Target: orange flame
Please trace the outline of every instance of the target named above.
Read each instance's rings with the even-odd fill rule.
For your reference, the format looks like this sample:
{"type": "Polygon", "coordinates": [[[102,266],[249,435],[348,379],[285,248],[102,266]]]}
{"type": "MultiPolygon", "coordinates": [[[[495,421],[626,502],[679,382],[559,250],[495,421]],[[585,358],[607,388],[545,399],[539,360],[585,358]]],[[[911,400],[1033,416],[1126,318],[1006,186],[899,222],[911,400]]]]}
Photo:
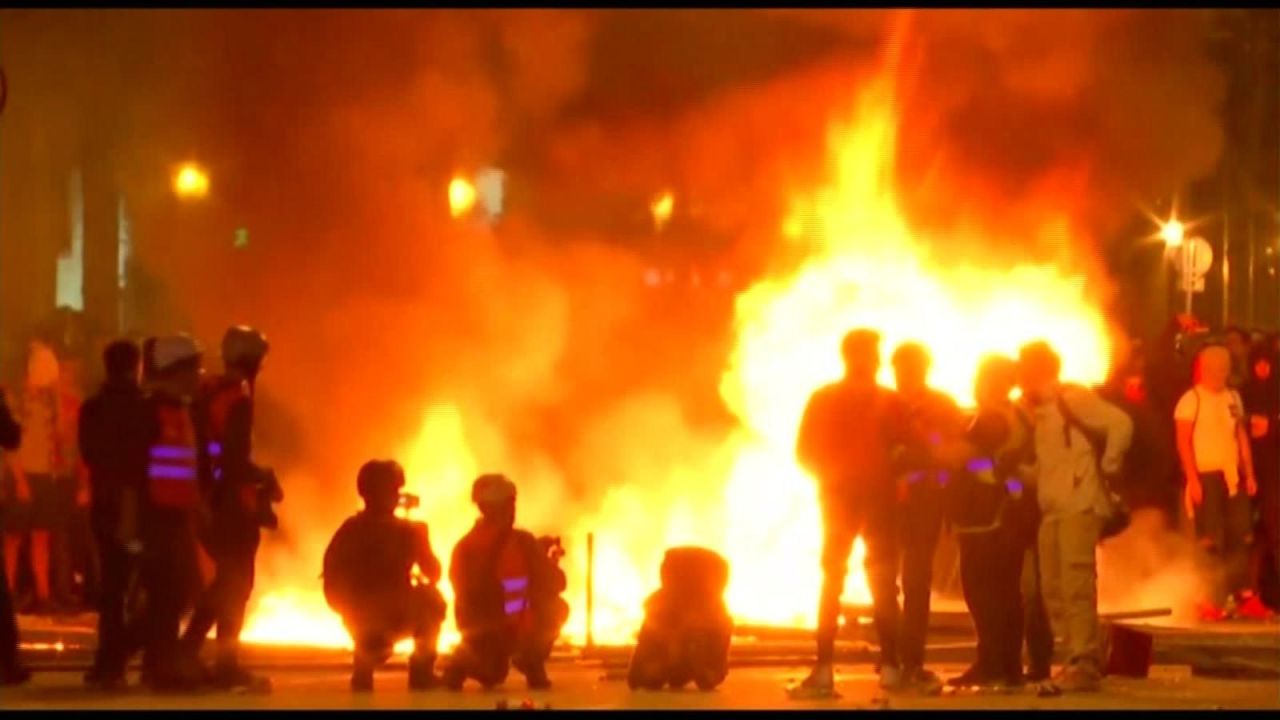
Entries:
{"type": "MultiPolygon", "coordinates": [[[[840,377],[839,339],[857,325],[879,328],[888,349],[905,340],[923,341],[934,353],[933,383],[962,402],[970,402],[972,378],[981,356],[989,352],[1015,353],[1021,344],[1043,337],[1061,352],[1065,377],[1089,383],[1104,378],[1110,351],[1104,319],[1085,289],[1084,279],[1048,266],[1022,265],[1007,271],[934,258],[900,212],[892,187],[897,123],[892,73],[887,73],[861,93],[853,122],[832,132],[833,178],[830,185],[797,200],[781,231],[789,240],[810,245],[808,260],[787,276],[765,278],[737,297],[737,342],[720,385],[721,395],[740,421],[740,428],[723,442],[678,444],[679,461],[664,466],[652,457],[677,439],[654,436],[652,448],[628,448],[625,460],[655,470],[652,484],[612,486],[596,510],[565,522],[563,505],[539,514],[522,500],[522,518],[556,522],[573,552],[588,531],[596,530],[594,636],[601,642],[628,641],[640,625],[643,599],[653,588],[664,548],[691,542],[720,550],[733,566],[727,601],[739,621],[807,626],[814,624],[820,580],[821,523],[814,485],[794,461],[795,436],[807,397],[817,387],[840,377]]],[[[464,533],[475,515],[467,498],[469,483],[480,469],[468,441],[466,409],[442,404],[428,411],[420,438],[408,448],[406,465],[411,487],[431,511],[432,536],[438,552],[464,533]]],[[[350,645],[336,618],[325,608],[316,588],[301,592],[268,592],[259,603],[245,636],[249,640],[350,645]]],[[[587,629],[579,599],[584,596],[585,572],[580,552],[566,567],[573,612],[565,636],[580,643],[587,629]]],[[[864,551],[859,541],[846,586],[846,600],[865,601],[870,597],[860,568],[864,551]]],[[[644,428],[636,425],[633,444],[641,446],[644,428]]],[[[1049,222],[1044,231],[1061,233],[1061,223],[1049,222]]],[[[447,628],[446,645],[457,634],[447,628]]]]}

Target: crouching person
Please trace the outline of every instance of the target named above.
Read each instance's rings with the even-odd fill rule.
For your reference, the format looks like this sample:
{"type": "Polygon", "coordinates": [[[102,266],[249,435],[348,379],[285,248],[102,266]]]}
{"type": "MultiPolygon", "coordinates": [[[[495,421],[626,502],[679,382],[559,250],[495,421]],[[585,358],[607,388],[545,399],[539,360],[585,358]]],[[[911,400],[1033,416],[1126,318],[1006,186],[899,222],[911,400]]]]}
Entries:
{"type": "Polygon", "coordinates": [[[628,683],[633,690],[640,688],[658,690],[665,686],[678,690],[691,681],[701,690],[708,691],[720,685],[728,675],[728,654],[733,628],[733,622],[723,598],[728,579],[728,564],[721,556],[709,550],[693,547],[672,548],[665,553],[661,569],[662,587],[648,598],[645,604],[645,618],[629,668],[628,683]]]}
{"type": "Polygon", "coordinates": [[[503,683],[512,665],[525,676],[529,689],[539,690],[551,688],[544,666],[568,614],[568,606],[560,596],[567,582],[557,563],[553,543],[541,542],[527,531],[514,529],[516,488],[505,476],[492,474],[479,477],[473,485],[472,496],[482,515],[454,550],[450,564],[450,579],[457,596],[455,614],[462,641],[445,672],[445,683],[450,689],[459,690],[469,678],[488,688],[503,683]]]}
{"type": "Polygon", "coordinates": [[[446,613],[445,602],[436,586],[441,576],[441,565],[431,550],[427,525],[395,516],[405,481],[403,469],[394,461],[369,461],[359,471],[357,485],[366,508],[347,520],[332,537],[324,557],[324,591],[329,606],[340,614],[355,643],[354,664],[351,682],[352,691],[372,691],[374,668],[388,659],[396,642],[412,635],[415,646],[408,665],[410,690],[427,690],[439,685],[434,670],[440,628],[446,613]]]}

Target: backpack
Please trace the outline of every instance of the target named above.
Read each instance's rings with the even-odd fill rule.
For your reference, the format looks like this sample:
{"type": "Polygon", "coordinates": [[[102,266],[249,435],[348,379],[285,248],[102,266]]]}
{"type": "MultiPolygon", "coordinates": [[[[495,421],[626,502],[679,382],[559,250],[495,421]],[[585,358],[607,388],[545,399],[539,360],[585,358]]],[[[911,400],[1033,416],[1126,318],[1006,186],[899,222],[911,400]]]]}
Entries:
{"type": "MultiPolygon", "coordinates": [[[[1127,504],[1114,488],[1120,484],[1119,479],[1109,477],[1101,468],[1101,459],[1106,447],[1106,438],[1104,434],[1085,425],[1070,408],[1063,395],[1059,393],[1057,400],[1058,409],[1063,419],[1064,427],[1064,442],[1067,447],[1071,446],[1071,428],[1076,429],[1087,441],[1091,448],[1107,508],[1100,533],[1100,540],[1106,540],[1119,534],[1127,528],[1131,520],[1131,512],[1127,504]]],[[[1122,457],[1121,461],[1122,475],[1125,463],[1122,457]]]]}

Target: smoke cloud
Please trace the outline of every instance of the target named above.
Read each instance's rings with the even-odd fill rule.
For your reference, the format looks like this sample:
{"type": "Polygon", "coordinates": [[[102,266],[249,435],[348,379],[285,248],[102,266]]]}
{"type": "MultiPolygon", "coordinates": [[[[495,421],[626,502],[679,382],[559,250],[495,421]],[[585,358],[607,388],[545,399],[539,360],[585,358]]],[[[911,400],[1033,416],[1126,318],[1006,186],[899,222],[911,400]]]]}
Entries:
{"type": "MultiPolygon", "coordinates": [[[[288,501],[281,511],[286,531],[269,546],[264,582],[313,586],[326,536],[355,508],[354,471],[371,457],[398,457],[414,471],[441,552],[469,523],[467,486],[475,471],[507,471],[521,487],[522,511],[534,529],[571,532],[637,488],[669,488],[711,472],[729,420],[713,394],[731,342],[729,299],[660,301],[640,281],[651,260],[635,248],[647,230],[565,229],[545,221],[548,214],[608,214],[613,197],[645,229],[648,198],[667,188],[705,235],[728,241],[726,266],[767,268],[788,203],[824,177],[830,124],[847,120],[857,89],[872,73],[896,13],[880,11],[259,11],[5,13],[4,62],[21,66],[46,98],[15,116],[67,120],[58,138],[108,148],[133,204],[140,267],[160,288],[139,321],[150,332],[189,328],[212,345],[227,324],[244,322],[263,327],[274,344],[262,381],[260,452],[284,470],[288,501]],[[495,230],[450,218],[444,190],[450,177],[493,165],[508,169],[511,211],[495,230]],[[175,207],[165,188],[168,165],[192,157],[209,166],[214,190],[206,207],[175,207]],[[40,46],[108,61],[42,68],[40,46]],[[251,247],[234,252],[229,239],[238,226],[250,230],[251,247]]],[[[906,216],[944,242],[950,228],[999,228],[991,246],[1013,259],[1057,257],[1065,248],[1037,236],[1046,206],[1061,208],[1083,245],[1066,248],[1081,263],[1132,214],[1135,200],[1169,192],[1213,168],[1222,142],[1216,111],[1223,83],[1204,51],[1204,11],[933,11],[912,13],[900,86],[899,183],[906,216]]],[[[702,261],[692,249],[658,248],[677,267],[702,261]]]]}

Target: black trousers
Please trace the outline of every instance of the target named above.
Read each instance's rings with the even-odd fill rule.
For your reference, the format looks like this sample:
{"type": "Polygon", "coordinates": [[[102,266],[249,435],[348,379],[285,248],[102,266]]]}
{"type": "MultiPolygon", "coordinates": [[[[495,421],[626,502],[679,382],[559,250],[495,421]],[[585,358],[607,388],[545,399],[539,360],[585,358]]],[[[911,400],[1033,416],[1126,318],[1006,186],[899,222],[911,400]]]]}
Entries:
{"type": "Polygon", "coordinates": [[[182,512],[161,511],[150,514],[145,523],[143,560],[141,569],[146,598],[142,628],[144,648],[144,668],[161,675],[180,669],[179,634],[181,617],[189,605],[192,587],[198,583],[198,572],[193,534],[187,514],[182,512]]]}
{"type": "Polygon", "coordinates": [[[354,641],[357,658],[379,661],[390,655],[395,643],[406,637],[412,637],[415,644],[413,656],[416,661],[434,662],[440,630],[446,615],[446,602],[436,587],[428,585],[410,586],[393,599],[377,598],[367,604],[344,613],[343,620],[354,641]]]}
{"type": "Polygon", "coordinates": [[[903,609],[900,633],[900,658],[903,668],[923,667],[931,604],[934,559],[941,531],[944,510],[942,489],[929,477],[910,486],[905,506],[898,506],[901,514],[899,546],[901,550],[900,562],[902,582],[903,609]]]}
{"type": "Polygon", "coordinates": [[[1003,525],[987,532],[958,534],[963,594],[977,632],[977,666],[982,676],[992,679],[1012,679],[1022,676],[1021,654],[1024,628],[1022,620],[1024,613],[1020,583],[1023,567],[1023,551],[1012,532],[1003,525]]]}
{"type": "Polygon", "coordinates": [[[94,528],[95,540],[101,572],[101,585],[97,596],[98,624],[98,645],[94,665],[95,671],[107,676],[121,676],[125,673],[128,657],[138,644],[138,639],[133,636],[138,628],[127,626],[126,607],[131,582],[138,570],[134,559],[118,542],[109,528],[99,526],[94,528]]]}
{"type": "Polygon", "coordinates": [[[867,553],[864,565],[873,602],[874,625],[880,647],[880,664],[886,667],[899,665],[899,644],[898,567],[897,534],[892,511],[885,502],[876,507],[844,500],[824,498],[822,503],[824,514],[824,539],[822,553],[823,580],[819,602],[817,636],[817,659],[820,664],[833,662],[835,641],[838,633],[842,594],[854,541],[860,535],[865,539],[867,553]]]}
{"type": "Polygon", "coordinates": [[[196,654],[210,631],[216,624],[220,661],[234,662],[239,637],[243,627],[248,603],[254,586],[256,554],[260,543],[260,532],[257,526],[239,523],[215,529],[215,534],[207,546],[215,565],[215,575],[210,585],[197,599],[194,612],[183,636],[184,650],[196,654]]]}
{"type": "Polygon", "coordinates": [[[12,669],[18,667],[18,631],[15,613],[7,579],[4,573],[4,568],[0,565],[0,670],[12,669]]]}

